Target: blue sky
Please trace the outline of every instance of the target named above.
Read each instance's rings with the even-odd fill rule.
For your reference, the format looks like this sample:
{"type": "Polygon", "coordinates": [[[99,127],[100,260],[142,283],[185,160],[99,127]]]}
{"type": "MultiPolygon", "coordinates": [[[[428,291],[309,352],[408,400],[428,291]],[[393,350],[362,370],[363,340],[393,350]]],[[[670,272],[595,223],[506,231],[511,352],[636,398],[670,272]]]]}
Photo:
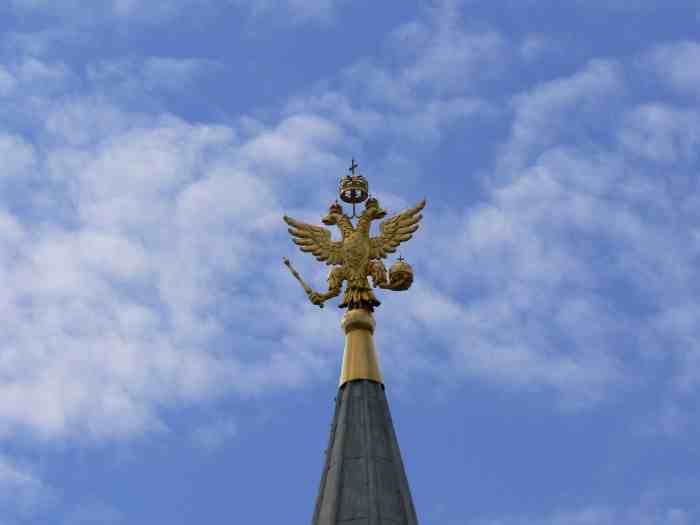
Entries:
{"type": "Polygon", "coordinates": [[[700,318],[698,268],[700,252],[700,7],[693,1],[519,1],[351,2],[336,0],[90,0],[4,0],[0,13],[0,524],[86,525],[309,522],[331,419],[342,348],[338,309],[312,307],[280,261],[287,255],[316,288],[323,287],[326,269],[293,249],[281,215],[317,222],[333,199],[337,181],[355,156],[381,203],[392,212],[428,198],[421,230],[402,251],[417,273],[411,292],[382,296],[376,336],[389,397],[419,517],[424,525],[687,525],[700,524],[700,485],[700,318]]]}

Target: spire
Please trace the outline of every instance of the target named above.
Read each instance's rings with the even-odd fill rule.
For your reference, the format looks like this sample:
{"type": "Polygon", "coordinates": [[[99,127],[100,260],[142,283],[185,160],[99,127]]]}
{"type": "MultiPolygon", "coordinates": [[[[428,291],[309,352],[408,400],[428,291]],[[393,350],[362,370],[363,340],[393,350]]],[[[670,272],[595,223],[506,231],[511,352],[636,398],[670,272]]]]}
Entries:
{"type": "Polygon", "coordinates": [[[341,321],[346,334],[346,341],[341,382],[337,396],[334,415],[312,525],[417,525],[418,523],[382,380],[373,340],[374,322],[370,313],[364,310],[349,310],[341,321]]]}
{"type": "Polygon", "coordinates": [[[285,216],[293,242],[303,251],[333,267],[328,274],[328,291],[316,292],[301,277],[286,257],[284,263],[303,289],[312,304],[323,307],[325,302],[341,294],[343,285],[347,282],[342,302],[337,306],[347,309],[341,323],[345,336],[345,347],[332,427],[313,518],[312,525],[417,525],[416,515],[388,405],[373,336],[376,325],[371,311],[382,303],[374,295],[373,289],[404,291],[409,289],[413,281],[413,268],[401,258],[387,271],[382,261],[402,243],[409,240],[418,229],[425,200],[389,218],[377,199],[370,198],[367,179],[357,172],[358,164],[353,158],[349,171],[339,182],[339,197],[343,202],[352,204],[354,218],[356,204],[366,203],[355,227],[337,201],[329,209],[329,214],[322,218],[323,225],[340,227],[342,240],[333,240],[328,229],[285,216]],[[370,228],[372,221],[382,220],[379,236],[370,237],[370,228]]]}
{"type": "Polygon", "coordinates": [[[335,413],[312,525],[417,525],[418,523],[396,436],[383,386],[371,380],[356,380],[347,383],[340,388],[336,401],[335,413]]]}

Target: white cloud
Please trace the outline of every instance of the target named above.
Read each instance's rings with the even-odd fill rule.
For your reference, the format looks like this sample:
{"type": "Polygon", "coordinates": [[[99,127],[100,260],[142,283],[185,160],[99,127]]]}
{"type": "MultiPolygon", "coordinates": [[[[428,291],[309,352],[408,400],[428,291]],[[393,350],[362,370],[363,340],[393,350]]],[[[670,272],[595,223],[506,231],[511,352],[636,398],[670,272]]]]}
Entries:
{"type": "Polygon", "coordinates": [[[69,18],[76,17],[84,21],[88,21],[103,17],[113,17],[118,19],[135,18],[145,19],[160,18],[171,14],[179,8],[192,2],[189,0],[168,0],[160,2],[154,2],[146,5],[135,0],[96,0],[88,5],[79,0],[10,0],[10,5],[17,10],[42,13],[69,18]]]}
{"type": "Polygon", "coordinates": [[[127,112],[102,100],[74,98],[67,104],[60,98],[41,102],[48,109],[42,134],[47,139],[30,146],[20,137],[5,135],[1,143],[10,162],[3,181],[14,186],[13,194],[3,193],[0,234],[3,247],[0,267],[3,352],[0,356],[0,414],[6,434],[25,427],[41,437],[121,438],[164,427],[158,412],[162,403],[202,400],[230,392],[249,393],[303,383],[318,374],[325,359],[318,346],[298,344],[302,334],[287,326],[298,322],[275,300],[275,292],[266,281],[281,271],[279,233],[283,231],[279,195],[291,165],[304,163],[311,181],[337,161],[327,148],[339,140],[341,131],[320,117],[293,116],[241,143],[233,129],[222,126],[193,125],[171,116],[150,117],[127,112]],[[276,352],[255,352],[279,333],[288,334],[276,352]],[[17,196],[28,199],[29,208],[13,209],[17,196]],[[29,183],[37,178],[44,183],[37,193],[29,183]]]}
{"type": "Polygon", "coordinates": [[[694,513],[682,508],[650,506],[642,505],[631,508],[604,506],[592,506],[576,510],[559,511],[545,517],[509,517],[471,521],[468,525],[689,525],[694,522],[694,513]]]}
{"type": "Polygon", "coordinates": [[[424,41],[410,38],[399,29],[394,35],[396,46],[416,52],[415,61],[400,71],[399,81],[418,90],[425,89],[439,94],[460,93],[472,90],[475,78],[483,77],[505,65],[504,61],[508,55],[505,40],[500,34],[494,31],[484,32],[468,32],[463,29],[460,13],[456,6],[435,10],[433,25],[423,35],[429,37],[424,41]]]}
{"type": "Polygon", "coordinates": [[[33,517],[42,510],[54,500],[53,491],[48,487],[28,468],[18,464],[7,457],[0,455],[0,514],[5,519],[11,519],[15,517],[22,520],[33,517]]]}
{"type": "Polygon", "coordinates": [[[28,96],[34,94],[40,95],[60,91],[66,87],[72,76],[67,66],[61,63],[51,63],[29,56],[24,56],[10,64],[0,67],[0,95],[7,97],[28,96]]]}
{"type": "Polygon", "coordinates": [[[521,43],[518,50],[520,56],[526,61],[533,61],[541,57],[545,53],[550,50],[553,44],[548,38],[542,34],[528,34],[521,43]]]}
{"type": "Polygon", "coordinates": [[[303,165],[305,170],[317,173],[319,169],[335,165],[338,160],[330,150],[338,145],[343,135],[342,128],[329,119],[308,113],[298,113],[282,120],[276,126],[256,134],[241,148],[240,159],[244,166],[269,179],[269,175],[298,173],[299,167],[303,165]]]}
{"type": "MultiPolygon", "coordinates": [[[[429,251],[412,255],[427,284],[416,286],[408,297],[401,297],[403,316],[388,314],[402,336],[427,338],[445,353],[428,357],[415,354],[390,336],[379,334],[387,348],[403,346],[402,364],[443,377],[474,375],[517,389],[553,388],[566,406],[586,405],[655,381],[645,370],[660,352],[672,352],[680,364],[674,371],[675,386],[686,394],[696,391],[699,365],[697,319],[692,297],[697,291],[694,276],[700,225],[692,179],[696,137],[694,112],[657,104],[636,106],[627,99],[623,67],[611,61],[594,60],[571,76],[545,82],[513,98],[514,118],[510,136],[501,151],[495,175],[484,174],[484,203],[467,210],[427,210],[424,228],[419,235],[432,246],[429,251]],[[659,162],[674,166],[659,176],[659,162]],[[593,135],[603,129],[610,143],[593,135]],[[439,363],[447,357],[452,368],[439,363]],[[640,304],[650,312],[639,314],[640,304]],[[651,165],[639,164],[640,157],[651,165]]],[[[388,312],[394,299],[387,299],[388,312]]]]}
{"type": "Polygon", "coordinates": [[[190,93],[195,86],[197,81],[221,68],[221,64],[207,60],[190,58],[186,59],[179,59],[164,57],[148,57],[142,60],[127,59],[98,62],[87,67],[87,77],[93,83],[106,87],[115,94],[139,98],[154,92],[169,94],[174,93],[190,93]]]}
{"type": "Polygon", "coordinates": [[[226,0],[222,3],[218,3],[213,0],[166,0],[145,4],[137,0],[95,0],[87,4],[79,0],[10,0],[10,4],[14,9],[22,11],[47,14],[86,23],[102,20],[158,22],[166,20],[189,9],[219,9],[227,5],[236,5],[248,11],[256,17],[263,15],[267,18],[272,16],[282,22],[289,21],[289,14],[294,22],[326,22],[330,20],[341,3],[341,0],[283,0],[279,1],[269,0],[226,0]]]}
{"type": "Polygon", "coordinates": [[[16,80],[14,76],[4,67],[0,67],[0,96],[6,96],[11,93],[14,89],[16,84],[16,80]]]}
{"type": "Polygon", "coordinates": [[[700,91],[700,69],[698,65],[700,61],[700,43],[693,41],[683,41],[656,46],[645,58],[644,63],[655,70],[660,80],[679,92],[684,94],[697,95],[700,91]]]}
{"type": "Polygon", "coordinates": [[[643,436],[674,438],[684,438],[692,439],[697,430],[697,411],[694,407],[689,410],[675,401],[665,400],[660,408],[651,412],[639,426],[638,433],[643,436]]]}
{"type": "Polygon", "coordinates": [[[343,125],[356,134],[353,151],[358,151],[364,142],[382,140],[387,142],[387,157],[379,162],[378,171],[383,171],[398,164],[405,164],[401,150],[432,149],[450,127],[465,122],[479,122],[493,117],[497,112],[494,106],[476,94],[483,81],[500,73],[511,52],[504,37],[495,31],[465,29],[459,2],[443,1],[424,9],[425,18],[404,24],[388,35],[384,60],[362,59],[344,68],[337,77],[321,83],[312,92],[293,97],[287,105],[286,114],[315,112],[343,125]],[[402,144],[398,149],[392,144],[402,144]]]}
{"type": "Polygon", "coordinates": [[[0,134],[0,156],[3,160],[3,168],[0,174],[0,182],[3,178],[8,179],[27,172],[31,169],[35,167],[36,159],[33,146],[29,144],[19,136],[7,134],[0,134]]]}
{"type": "Polygon", "coordinates": [[[250,11],[254,18],[263,18],[268,19],[272,17],[276,20],[282,20],[286,17],[294,23],[306,22],[310,21],[327,23],[333,19],[339,7],[343,4],[343,0],[232,0],[233,3],[242,7],[250,11]]]}
{"type": "Polygon", "coordinates": [[[368,100],[404,110],[412,110],[426,98],[448,98],[474,92],[479,81],[501,71],[509,54],[505,39],[496,31],[467,31],[463,26],[463,20],[458,2],[444,1],[429,9],[426,22],[411,22],[398,28],[389,37],[389,47],[399,59],[397,66],[391,67],[369,60],[362,61],[347,68],[343,73],[344,84],[368,100]]]}
{"type": "Polygon", "coordinates": [[[611,60],[593,60],[573,75],[552,80],[536,86],[527,92],[515,96],[512,101],[512,106],[515,113],[510,140],[500,157],[500,171],[515,172],[526,165],[529,155],[558,141],[565,140],[580,139],[580,137],[566,135],[576,131],[577,124],[590,121],[594,117],[605,115],[604,109],[616,95],[620,94],[625,87],[620,66],[611,60]]]}
{"type": "MultiPolygon", "coordinates": [[[[6,194],[0,219],[0,262],[2,329],[7,348],[0,358],[0,416],[9,432],[26,427],[43,437],[118,438],[164,428],[159,408],[170,403],[197,402],[232,393],[247,395],[269,389],[295,387],[336,372],[324,368],[331,357],[322,347],[339,341],[337,312],[298,308],[306,300],[278,261],[292,250],[280,221],[283,210],[313,221],[328,203],[337,174],[344,172],[346,151],[383,135],[401,139],[387,162],[407,163],[416,145],[435,144],[452,123],[489,114],[491,105],[477,95],[479,80],[499,70],[488,70],[488,62],[511,52],[497,32],[465,32],[456,5],[447,2],[430,11],[429,21],[406,24],[391,37],[396,64],[363,61],[338,76],[335,88],[295,98],[277,120],[261,121],[243,116],[236,127],[190,123],[171,115],[136,113],[95,92],[136,75],[138,87],[165,71],[186,80],[199,72],[199,63],[162,61],[103,63],[93,67],[89,94],[63,97],[75,75],[63,65],[29,60],[5,69],[7,90],[20,105],[32,99],[34,140],[15,132],[2,134],[0,146],[11,167],[0,181],[13,184],[13,195],[6,194]],[[355,70],[373,73],[347,85],[342,82],[355,70]],[[12,206],[18,195],[28,203],[22,211],[12,206]],[[28,79],[43,79],[35,89],[28,79]]],[[[660,106],[632,107],[610,133],[621,142],[612,147],[588,142],[587,128],[625,87],[621,64],[595,59],[570,76],[548,81],[512,98],[513,123],[494,177],[485,174],[484,203],[472,208],[447,209],[429,204],[424,227],[414,242],[430,248],[414,256],[421,279],[410,294],[385,298],[384,324],[402,329],[378,332],[384,363],[403,362],[403,380],[427,371],[458,381],[471,376],[517,389],[552,389],[567,405],[588,405],[633,382],[622,352],[644,352],[641,337],[675,343],[676,336],[692,340],[692,271],[698,245],[688,230],[677,231],[659,180],[629,168],[630,155],[652,162],[669,159],[667,151],[692,161],[694,148],[684,141],[692,119],[660,106]],[[658,312],[641,324],[609,290],[623,285],[644,298],[654,293],[658,312]],[[664,121],[668,136],[650,137],[644,126],[664,121]],[[434,342],[435,354],[426,355],[404,340],[434,342]],[[622,339],[629,344],[622,351],[613,345],[622,339]]],[[[301,272],[320,283],[326,272],[300,256],[301,272]]],[[[681,354],[694,372],[700,364],[693,349],[681,354]]],[[[382,198],[403,206],[406,196],[386,194],[382,198]]],[[[678,379],[691,390],[694,381],[678,379]]]]}
{"type": "Polygon", "coordinates": [[[684,110],[660,103],[651,103],[637,107],[627,115],[624,126],[620,129],[620,139],[623,144],[632,153],[648,160],[667,164],[686,163],[694,163],[698,157],[698,145],[700,145],[700,114],[694,110],[684,110]]]}
{"type": "Polygon", "coordinates": [[[229,419],[223,419],[195,428],[191,433],[190,438],[194,446],[206,452],[213,452],[223,447],[228,443],[235,439],[238,433],[238,427],[235,422],[229,419]]]}

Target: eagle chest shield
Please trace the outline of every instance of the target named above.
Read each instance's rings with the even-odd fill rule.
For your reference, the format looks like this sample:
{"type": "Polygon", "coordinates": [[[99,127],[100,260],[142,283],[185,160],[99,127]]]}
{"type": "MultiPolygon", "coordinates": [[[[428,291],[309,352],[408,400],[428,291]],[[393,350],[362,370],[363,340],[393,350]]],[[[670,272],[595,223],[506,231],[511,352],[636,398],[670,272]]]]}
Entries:
{"type": "Polygon", "coordinates": [[[366,264],[369,258],[369,254],[370,248],[369,239],[361,235],[356,234],[347,239],[344,243],[344,249],[345,261],[350,270],[358,271],[366,264]]]}

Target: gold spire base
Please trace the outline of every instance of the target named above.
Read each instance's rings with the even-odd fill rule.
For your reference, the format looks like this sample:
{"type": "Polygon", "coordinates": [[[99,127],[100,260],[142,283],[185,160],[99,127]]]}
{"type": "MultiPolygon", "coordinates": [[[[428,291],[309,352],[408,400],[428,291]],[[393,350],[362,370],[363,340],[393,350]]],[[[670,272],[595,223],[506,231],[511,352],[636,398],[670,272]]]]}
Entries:
{"type": "Polygon", "coordinates": [[[339,383],[339,387],[350,381],[360,379],[368,379],[383,384],[383,378],[380,370],[377,353],[374,344],[373,335],[376,324],[371,313],[363,309],[354,309],[346,312],[342,318],[341,325],[346,335],[343,361],[339,383]]]}

